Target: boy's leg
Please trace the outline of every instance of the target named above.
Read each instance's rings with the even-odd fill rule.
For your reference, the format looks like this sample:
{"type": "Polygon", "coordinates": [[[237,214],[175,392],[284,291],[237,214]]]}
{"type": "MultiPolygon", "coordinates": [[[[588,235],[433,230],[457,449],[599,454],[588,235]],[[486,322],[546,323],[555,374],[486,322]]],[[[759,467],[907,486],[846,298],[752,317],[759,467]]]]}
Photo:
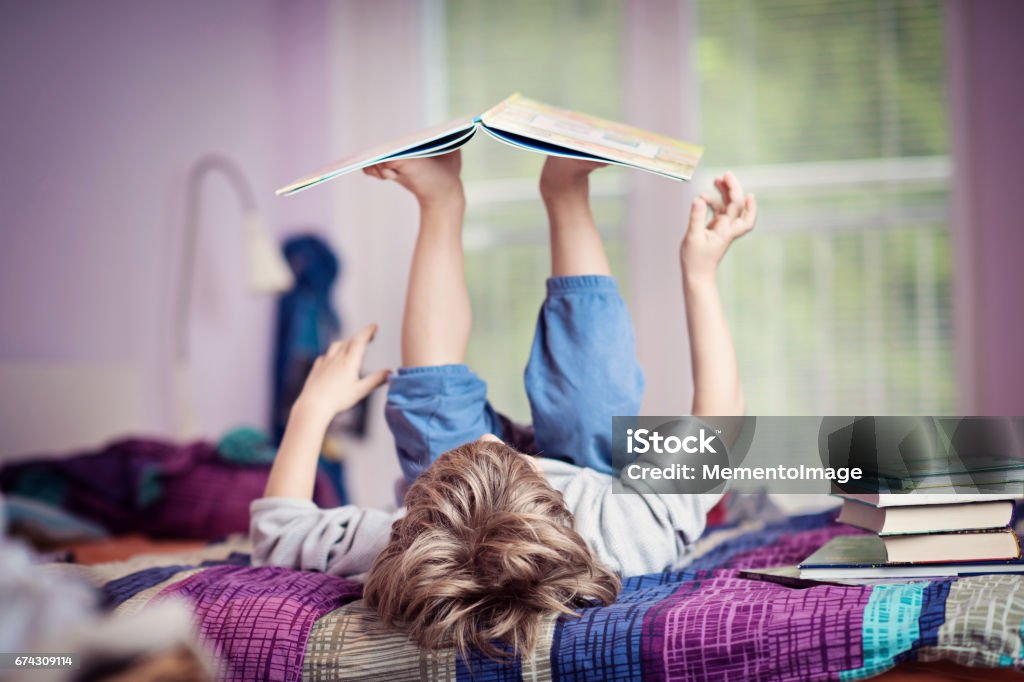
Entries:
{"type": "Polygon", "coordinates": [[[420,203],[420,226],[410,269],[402,331],[402,366],[391,380],[385,414],[395,439],[401,466],[406,479],[411,482],[440,454],[489,432],[502,436],[500,422],[486,399],[486,385],[463,364],[471,328],[471,307],[463,269],[462,226],[464,200],[458,175],[458,155],[454,153],[441,157],[384,164],[379,177],[394,179],[414,193],[420,203]]]}
{"type": "Polygon", "coordinates": [[[462,219],[464,204],[421,207],[420,225],[409,272],[401,338],[402,366],[407,367],[437,366],[463,363],[471,330],[471,304],[465,281],[462,241],[462,219]]]}
{"type": "Polygon", "coordinates": [[[435,460],[445,452],[489,433],[501,438],[505,436],[500,419],[487,400],[487,385],[463,363],[401,368],[392,376],[385,411],[386,420],[395,439],[400,466],[407,482],[411,483],[435,460]]]}
{"type": "Polygon", "coordinates": [[[525,380],[533,418],[537,447],[543,455],[565,457],[577,464],[605,472],[611,472],[611,416],[638,414],[645,380],[636,358],[633,324],[610,271],[604,248],[590,210],[587,176],[598,164],[549,157],[540,185],[550,220],[552,275],[547,284],[547,297],[541,309],[525,380]]]}
{"type": "Polygon", "coordinates": [[[610,267],[601,237],[596,227],[589,201],[589,173],[605,164],[549,156],[541,176],[541,190],[549,220],[549,231],[552,277],[562,277],[588,275],[611,276],[610,267]]]}

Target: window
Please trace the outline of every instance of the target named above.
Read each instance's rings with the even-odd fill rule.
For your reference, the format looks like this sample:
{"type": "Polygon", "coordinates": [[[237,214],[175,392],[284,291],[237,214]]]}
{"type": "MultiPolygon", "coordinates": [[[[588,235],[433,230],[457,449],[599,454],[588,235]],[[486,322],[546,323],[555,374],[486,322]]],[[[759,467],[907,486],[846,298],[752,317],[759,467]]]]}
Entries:
{"type": "MultiPolygon", "coordinates": [[[[511,3],[450,0],[445,3],[429,3],[428,24],[444,27],[445,54],[439,56],[443,96],[431,118],[480,112],[517,90],[541,100],[566,105],[608,118],[621,119],[621,3],[611,0],[579,0],[552,3],[545,0],[511,3]]],[[[473,302],[474,328],[467,362],[487,380],[495,407],[516,420],[529,421],[530,416],[522,381],[538,311],[544,295],[544,281],[550,272],[547,221],[536,186],[543,157],[510,148],[482,134],[463,150],[468,203],[465,237],[467,277],[473,302]]],[[[614,270],[624,288],[627,283],[624,234],[625,208],[621,170],[605,168],[592,181],[593,208],[614,270]]]]}
{"type": "MultiPolygon", "coordinates": [[[[721,272],[721,291],[736,340],[750,414],[951,413],[955,408],[948,198],[950,177],[946,114],[942,1],[934,0],[691,0],[695,22],[692,36],[651,35],[679,45],[679,60],[690,60],[698,85],[699,141],[707,150],[695,183],[705,190],[713,174],[731,168],[760,197],[760,227],[727,257],[721,272]]],[[[498,2],[425,0],[427,27],[440,54],[427,54],[432,119],[480,111],[514,91],[615,119],[623,119],[624,2],[613,0],[498,2]]],[[[542,157],[511,149],[483,136],[465,150],[465,175],[469,200],[466,229],[467,271],[476,319],[468,360],[489,382],[494,405],[516,419],[530,417],[521,379],[549,266],[545,215],[535,187],[542,157]]],[[[616,274],[629,294],[624,172],[609,168],[594,176],[594,210],[616,274]]]]}
{"type": "Polygon", "coordinates": [[[725,260],[721,288],[738,347],[750,414],[935,414],[955,411],[955,396],[950,274],[950,228],[947,207],[949,176],[941,2],[880,0],[700,0],[697,4],[698,27],[691,54],[700,86],[704,179],[719,169],[731,168],[760,195],[760,228],[725,260]]]}

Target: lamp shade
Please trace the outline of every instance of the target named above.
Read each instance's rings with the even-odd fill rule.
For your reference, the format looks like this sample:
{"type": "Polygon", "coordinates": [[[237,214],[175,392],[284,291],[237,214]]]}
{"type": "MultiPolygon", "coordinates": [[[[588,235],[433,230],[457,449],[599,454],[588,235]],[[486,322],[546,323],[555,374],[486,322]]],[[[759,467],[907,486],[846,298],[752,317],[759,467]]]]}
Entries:
{"type": "Polygon", "coordinates": [[[252,212],[246,216],[246,236],[249,261],[248,266],[249,288],[255,293],[269,294],[287,291],[294,285],[294,276],[277,243],[272,237],[266,224],[258,214],[252,212]]]}

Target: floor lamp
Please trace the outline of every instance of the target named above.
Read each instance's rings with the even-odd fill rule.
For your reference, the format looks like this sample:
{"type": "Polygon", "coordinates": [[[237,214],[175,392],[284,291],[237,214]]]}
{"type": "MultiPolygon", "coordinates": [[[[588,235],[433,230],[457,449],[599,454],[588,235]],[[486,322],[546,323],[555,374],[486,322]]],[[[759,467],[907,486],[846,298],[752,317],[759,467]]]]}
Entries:
{"type": "Polygon", "coordinates": [[[212,154],[201,157],[190,167],[187,178],[185,199],[186,207],[178,298],[175,314],[175,403],[176,427],[179,438],[193,437],[197,430],[197,419],[189,393],[192,383],[188,341],[195,266],[197,251],[202,189],[205,178],[218,173],[227,180],[240,204],[248,257],[248,283],[250,291],[255,294],[271,294],[289,290],[294,284],[293,275],[265,221],[258,211],[254,193],[239,165],[226,156],[212,154]]]}

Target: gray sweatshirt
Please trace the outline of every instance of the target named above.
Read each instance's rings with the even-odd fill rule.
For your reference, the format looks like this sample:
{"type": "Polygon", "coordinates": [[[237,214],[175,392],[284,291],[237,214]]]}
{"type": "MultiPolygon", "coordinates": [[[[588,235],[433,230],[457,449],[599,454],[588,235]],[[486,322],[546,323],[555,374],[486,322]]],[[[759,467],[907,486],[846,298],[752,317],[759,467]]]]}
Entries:
{"type": "MultiPolygon", "coordinates": [[[[551,486],[562,493],[567,506],[575,518],[575,528],[605,565],[623,576],[641,575],[671,569],[684,558],[688,548],[703,532],[707,512],[719,499],[720,495],[646,494],[612,494],[613,480],[611,476],[553,459],[537,458],[551,486]]],[[[349,505],[331,509],[320,509],[312,501],[286,498],[261,498],[251,504],[251,531],[254,565],[284,566],[361,579],[389,539],[391,524],[404,514],[404,508],[392,513],[349,505]]]]}

